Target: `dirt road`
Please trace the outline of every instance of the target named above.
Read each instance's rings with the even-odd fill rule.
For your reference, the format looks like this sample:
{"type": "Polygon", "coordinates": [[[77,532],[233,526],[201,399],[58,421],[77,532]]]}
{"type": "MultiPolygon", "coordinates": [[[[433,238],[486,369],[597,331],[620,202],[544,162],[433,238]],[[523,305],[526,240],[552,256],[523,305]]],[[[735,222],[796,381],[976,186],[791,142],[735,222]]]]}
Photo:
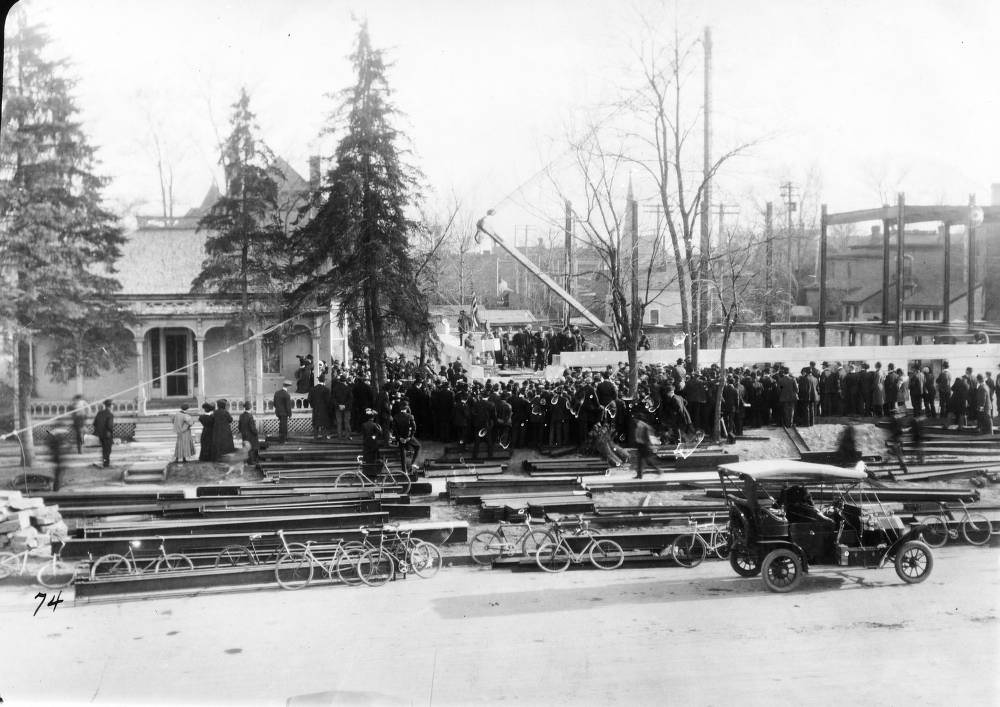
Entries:
{"type": "Polygon", "coordinates": [[[692,569],[632,569],[613,572],[573,571],[562,575],[448,568],[432,580],[406,579],[378,589],[320,586],[297,592],[271,591],[46,608],[33,615],[38,588],[24,583],[0,588],[0,695],[6,703],[209,704],[609,705],[954,704],[1000,704],[1000,553],[995,549],[947,547],[937,551],[934,573],[923,585],[905,586],[890,568],[878,571],[823,569],[807,578],[802,590],[790,595],[768,594],[759,579],[740,579],[721,561],[692,569]]]}

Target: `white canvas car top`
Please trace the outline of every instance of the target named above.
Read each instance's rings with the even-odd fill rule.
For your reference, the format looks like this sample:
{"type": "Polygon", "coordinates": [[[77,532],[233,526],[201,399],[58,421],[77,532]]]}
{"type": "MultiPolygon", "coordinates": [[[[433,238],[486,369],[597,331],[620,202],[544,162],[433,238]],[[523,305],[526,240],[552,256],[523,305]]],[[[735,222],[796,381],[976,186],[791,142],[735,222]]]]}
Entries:
{"type": "Polygon", "coordinates": [[[867,479],[864,462],[858,462],[854,468],[846,468],[825,464],[819,464],[787,459],[778,459],[774,460],[754,460],[720,465],[720,470],[745,476],[757,480],[779,480],[813,482],[851,482],[867,479]]]}

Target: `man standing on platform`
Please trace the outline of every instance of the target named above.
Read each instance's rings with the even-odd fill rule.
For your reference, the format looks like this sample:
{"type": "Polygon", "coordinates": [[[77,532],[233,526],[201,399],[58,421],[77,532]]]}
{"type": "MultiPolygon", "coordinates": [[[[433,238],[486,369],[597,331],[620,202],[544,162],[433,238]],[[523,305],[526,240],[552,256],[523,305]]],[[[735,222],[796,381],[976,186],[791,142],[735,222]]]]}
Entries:
{"type": "Polygon", "coordinates": [[[393,429],[399,450],[401,463],[404,473],[408,473],[415,464],[420,452],[421,444],[415,437],[416,427],[415,419],[411,413],[409,402],[405,398],[401,401],[399,411],[393,416],[393,429]],[[408,460],[408,454],[410,450],[414,451],[412,459],[408,460]]]}
{"type": "Polygon", "coordinates": [[[114,418],[111,408],[113,402],[109,399],[104,401],[104,407],[97,412],[93,421],[94,434],[99,439],[102,453],[102,461],[103,467],[110,467],[110,455],[113,442],[113,432],[114,418]]]}
{"type": "Polygon", "coordinates": [[[347,384],[347,374],[341,373],[331,385],[331,401],[334,418],[334,436],[352,439],[352,431],[351,418],[353,402],[352,388],[347,384]]]}
{"type": "Polygon", "coordinates": [[[290,380],[284,380],[282,388],[275,393],[273,401],[275,413],[278,419],[279,425],[278,436],[280,443],[286,443],[288,434],[288,422],[292,412],[292,404],[289,389],[292,384],[290,380]]]}

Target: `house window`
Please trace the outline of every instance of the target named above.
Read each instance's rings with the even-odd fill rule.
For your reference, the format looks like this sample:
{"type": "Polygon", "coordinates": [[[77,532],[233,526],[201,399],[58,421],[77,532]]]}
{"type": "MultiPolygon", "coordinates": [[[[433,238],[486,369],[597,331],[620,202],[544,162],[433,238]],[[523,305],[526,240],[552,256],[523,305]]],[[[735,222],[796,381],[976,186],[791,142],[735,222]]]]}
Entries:
{"type": "Polygon", "coordinates": [[[276,332],[271,332],[261,336],[262,363],[263,373],[268,374],[277,374],[281,372],[281,342],[276,332]]]}
{"type": "Polygon", "coordinates": [[[649,309],[649,323],[652,325],[659,325],[659,309],[649,309]]]}

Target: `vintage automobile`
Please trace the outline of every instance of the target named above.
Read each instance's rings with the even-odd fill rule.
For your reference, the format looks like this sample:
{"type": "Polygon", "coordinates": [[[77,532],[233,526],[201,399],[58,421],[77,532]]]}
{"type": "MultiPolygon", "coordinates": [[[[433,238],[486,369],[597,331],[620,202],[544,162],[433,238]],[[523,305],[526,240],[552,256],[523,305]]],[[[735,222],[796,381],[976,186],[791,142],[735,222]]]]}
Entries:
{"type": "Polygon", "coordinates": [[[728,506],[731,538],[730,564],[738,574],[745,577],[761,576],[767,588],[775,592],[789,592],[799,586],[805,573],[815,566],[827,565],[881,568],[891,561],[899,577],[906,583],[923,582],[934,568],[931,549],[920,538],[922,525],[915,523],[908,526],[878,500],[877,491],[868,480],[863,463],[851,468],[789,460],[758,460],[720,465],[719,473],[728,506]],[[813,503],[810,488],[830,502],[821,509],[813,503]]]}

